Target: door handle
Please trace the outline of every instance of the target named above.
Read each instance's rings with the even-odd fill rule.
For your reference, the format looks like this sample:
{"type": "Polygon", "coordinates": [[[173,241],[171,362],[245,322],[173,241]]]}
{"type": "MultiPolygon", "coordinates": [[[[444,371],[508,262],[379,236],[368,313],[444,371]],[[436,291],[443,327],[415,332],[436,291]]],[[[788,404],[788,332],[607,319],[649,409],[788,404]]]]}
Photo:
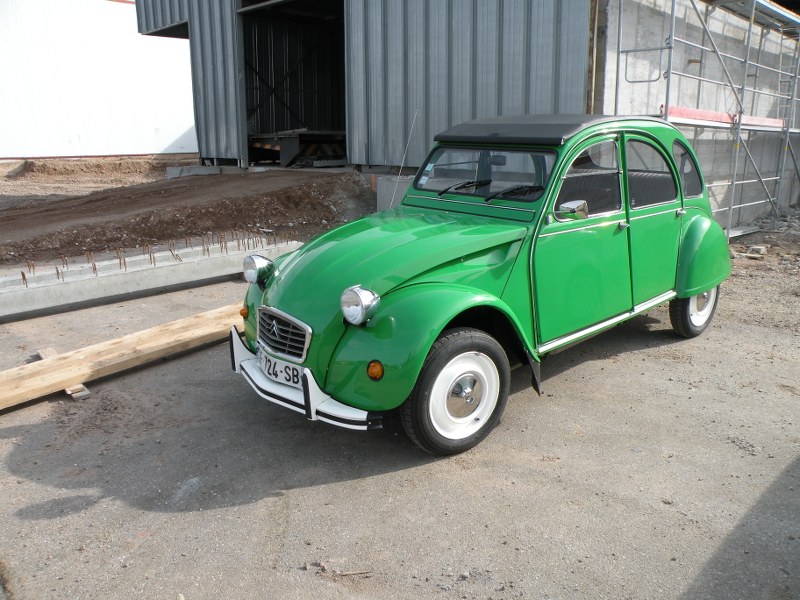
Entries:
{"type": "Polygon", "coordinates": [[[620,221],[618,224],[618,226],[620,230],[624,230],[630,227],[629,223],[626,221],[620,221]]]}
{"type": "Polygon", "coordinates": [[[686,210],[682,208],[676,210],[676,217],[678,217],[682,216],[686,214],[686,210]]]}

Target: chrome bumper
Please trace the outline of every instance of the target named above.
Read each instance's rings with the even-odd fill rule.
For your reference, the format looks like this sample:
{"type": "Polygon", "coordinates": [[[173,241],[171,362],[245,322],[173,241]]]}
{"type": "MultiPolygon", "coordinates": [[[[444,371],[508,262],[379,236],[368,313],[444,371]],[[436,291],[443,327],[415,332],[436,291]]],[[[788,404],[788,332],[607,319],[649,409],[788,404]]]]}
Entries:
{"type": "Polygon", "coordinates": [[[359,430],[381,429],[381,415],[350,407],[335,400],[323,392],[317,384],[311,371],[303,367],[302,389],[280,384],[266,377],[263,372],[256,356],[243,342],[236,328],[232,326],[229,337],[232,367],[235,372],[242,374],[254,390],[264,399],[303,414],[310,420],[317,420],[348,429],[359,430]]]}

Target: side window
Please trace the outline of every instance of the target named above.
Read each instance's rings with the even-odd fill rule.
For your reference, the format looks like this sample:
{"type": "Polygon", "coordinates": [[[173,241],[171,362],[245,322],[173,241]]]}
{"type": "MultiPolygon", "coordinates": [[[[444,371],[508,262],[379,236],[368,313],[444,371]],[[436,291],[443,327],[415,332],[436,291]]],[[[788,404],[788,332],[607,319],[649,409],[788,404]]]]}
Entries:
{"type": "Polygon", "coordinates": [[[608,140],[598,143],[586,149],[574,160],[566,174],[556,204],[556,208],[565,202],[583,200],[587,202],[589,216],[621,210],[621,198],[619,180],[619,168],[617,148],[616,142],[608,140]]]}
{"type": "Polygon", "coordinates": [[[683,144],[676,141],[673,145],[673,155],[678,166],[680,175],[683,192],[685,197],[694,197],[701,196],[703,192],[703,187],[698,168],[689,152],[683,144]]]}
{"type": "Polygon", "coordinates": [[[630,204],[633,209],[651,205],[675,201],[677,197],[677,189],[674,177],[664,156],[650,144],[637,140],[630,140],[626,144],[627,179],[630,204]]]}

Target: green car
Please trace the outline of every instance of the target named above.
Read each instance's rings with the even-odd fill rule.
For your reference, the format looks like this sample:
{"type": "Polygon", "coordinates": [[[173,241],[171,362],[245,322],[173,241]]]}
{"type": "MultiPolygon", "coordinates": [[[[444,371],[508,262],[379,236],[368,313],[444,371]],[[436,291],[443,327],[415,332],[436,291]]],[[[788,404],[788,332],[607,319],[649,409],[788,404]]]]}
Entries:
{"type": "Polygon", "coordinates": [[[483,440],[497,423],[508,399],[511,365],[521,363],[531,370],[533,388],[541,392],[541,358],[669,301],[671,325],[680,336],[695,337],[708,327],[717,306],[720,284],[732,271],[725,234],[713,218],[697,159],[685,137],[666,121],[651,118],[586,115],[546,115],[474,120],[437,134],[434,146],[399,205],[332,230],[274,261],[255,255],[245,259],[244,274],[250,284],[243,304],[244,338],[234,328],[230,335],[232,365],[264,399],[304,414],[309,419],[360,430],[379,428],[386,413],[396,410],[409,437],[424,450],[439,455],[459,454],[483,440]]]}

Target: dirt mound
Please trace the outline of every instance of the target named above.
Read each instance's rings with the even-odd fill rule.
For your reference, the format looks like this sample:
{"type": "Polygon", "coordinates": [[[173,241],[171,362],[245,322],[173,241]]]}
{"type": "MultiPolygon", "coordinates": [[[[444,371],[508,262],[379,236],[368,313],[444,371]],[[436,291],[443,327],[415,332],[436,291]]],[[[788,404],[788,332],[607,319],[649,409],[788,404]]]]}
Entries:
{"type": "Polygon", "coordinates": [[[175,155],[166,157],[145,156],[141,157],[110,157],[70,159],[38,159],[26,160],[7,177],[14,179],[29,178],[43,178],[63,177],[68,178],[87,174],[93,177],[103,175],[119,176],[124,175],[150,175],[154,177],[163,177],[167,166],[192,164],[196,164],[197,160],[194,155],[175,155]]]}
{"type": "Polygon", "coordinates": [[[338,174],[304,171],[278,171],[274,172],[190,177],[156,181],[132,186],[112,188],[73,198],[24,203],[0,211],[0,263],[11,264],[56,259],[61,256],[78,256],[88,252],[99,253],[121,249],[125,250],[234,231],[272,230],[278,237],[303,241],[328,229],[374,210],[374,200],[368,186],[358,175],[351,173],[338,174]]]}

